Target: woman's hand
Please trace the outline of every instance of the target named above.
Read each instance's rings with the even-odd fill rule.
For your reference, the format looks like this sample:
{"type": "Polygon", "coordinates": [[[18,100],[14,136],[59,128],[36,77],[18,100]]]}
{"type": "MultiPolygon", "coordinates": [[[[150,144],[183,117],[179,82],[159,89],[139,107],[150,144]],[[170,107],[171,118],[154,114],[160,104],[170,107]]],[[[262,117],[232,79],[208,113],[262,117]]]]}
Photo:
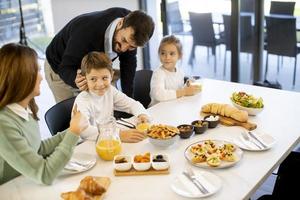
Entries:
{"type": "Polygon", "coordinates": [[[87,82],[85,76],[81,75],[81,70],[77,70],[77,74],[75,79],[75,83],[76,85],[80,90],[81,91],[86,91],[88,89],[87,82]]]}
{"type": "Polygon", "coordinates": [[[145,114],[140,114],[137,118],[137,124],[145,123],[150,122],[150,121],[149,117],[145,114]]]}
{"type": "Polygon", "coordinates": [[[134,143],[139,142],[145,139],[146,135],[144,132],[139,131],[135,129],[128,129],[130,130],[126,130],[120,131],[120,138],[122,142],[129,143],[134,143]]]}
{"type": "Polygon", "coordinates": [[[76,103],[72,111],[72,118],[71,118],[69,130],[73,133],[79,136],[81,132],[87,128],[88,126],[88,121],[85,116],[81,114],[81,112],[77,110],[77,106],[76,103]]]}

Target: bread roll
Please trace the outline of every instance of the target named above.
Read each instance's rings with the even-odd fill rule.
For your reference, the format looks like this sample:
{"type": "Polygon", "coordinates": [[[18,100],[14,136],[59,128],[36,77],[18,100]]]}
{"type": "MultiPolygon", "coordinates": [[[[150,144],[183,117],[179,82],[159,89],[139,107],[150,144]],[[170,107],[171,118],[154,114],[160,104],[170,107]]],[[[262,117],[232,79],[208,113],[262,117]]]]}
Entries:
{"type": "Polygon", "coordinates": [[[226,104],[212,103],[210,103],[203,106],[202,105],[201,111],[205,113],[209,113],[216,114],[234,119],[241,122],[247,122],[248,120],[248,113],[245,111],[240,110],[230,105],[226,104]]]}
{"type": "Polygon", "coordinates": [[[92,195],[99,195],[103,194],[107,190],[110,183],[110,179],[106,177],[96,177],[88,176],[81,180],[79,188],[92,195]]]}

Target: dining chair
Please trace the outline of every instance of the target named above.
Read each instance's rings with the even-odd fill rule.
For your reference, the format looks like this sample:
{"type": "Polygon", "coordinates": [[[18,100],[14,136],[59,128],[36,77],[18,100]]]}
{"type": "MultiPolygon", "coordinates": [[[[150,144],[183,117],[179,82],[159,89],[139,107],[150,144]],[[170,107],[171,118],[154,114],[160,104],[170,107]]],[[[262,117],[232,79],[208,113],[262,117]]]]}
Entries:
{"type": "MultiPolygon", "coordinates": [[[[250,15],[241,15],[240,18],[240,52],[253,54],[254,44],[253,46],[254,40],[254,29],[253,29],[251,21],[252,21],[251,17],[253,17],[250,15]]],[[[226,72],[226,65],[227,51],[231,51],[231,15],[223,15],[224,29],[224,39],[223,39],[226,49],[225,48],[223,75],[225,78],[226,72]]],[[[251,68],[252,66],[252,61],[251,63],[251,68]]]]}
{"type": "Polygon", "coordinates": [[[252,12],[253,13],[255,9],[255,0],[241,0],[240,5],[240,12],[250,12],[248,13],[252,12]]]}
{"type": "Polygon", "coordinates": [[[139,101],[146,109],[151,101],[150,94],[150,84],[153,72],[152,70],[148,70],[144,69],[142,70],[136,71],[133,87],[133,98],[138,101],[139,101]]]}
{"type": "Polygon", "coordinates": [[[53,106],[46,112],[44,117],[49,130],[52,136],[57,134],[57,132],[59,132],[63,131],[69,127],[70,122],[71,118],[71,114],[74,102],[76,97],[72,97],[72,98],[67,99],[58,103],[53,106]]]}
{"type": "Polygon", "coordinates": [[[212,54],[214,57],[214,72],[216,75],[216,46],[220,45],[222,43],[220,38],[216,38],[213,26],[212,13],[199,13],[189,12],[190,21],[192,34],[193,38],[193,43],[191,52],[189,60],[189,64],[193,65],[192,64],[195,57],[195,50],[196,46],[206,46],[208,49],[208,54],[209,52],[209,46],[212,50],[212,54]]]}
{"type": "Polygon", "coordinates": [[[271,1],[270,12],[270,14],[288,15],[294,16],[295,2],[279,1],[271,1]]]}
{"type": "Polygon", "coordinates": [[[166,10],[167,18],[167,22],[170,27],[172,35],[191,35],[191,31],[185,31],[184,27],[189,24],[185,22],[182,18],[182,16],[179,9],[179,3],[177,1],[173,2],[167,3],[166,10]]]}
{"type": "MultiPolygon", "coordinates": [[[[266,30],[267,34],[265,48],[267,52],[265,72],[265,78],[266,80],[268,69],[268,58],[269,54],[273,54],[279,56],[295,57],[294,67],[293,82],[293,86],[295,86],[296,75],[297,61],[297,56],[300,52],[300,47],[297,46],[296,29],[296,18],[291,16],[290,17],[282,16],[283,17],[277,16],[266,16],[266,30]]],[[[277,68],[277,73],[279,73],[279,62],[277,68]]]]}

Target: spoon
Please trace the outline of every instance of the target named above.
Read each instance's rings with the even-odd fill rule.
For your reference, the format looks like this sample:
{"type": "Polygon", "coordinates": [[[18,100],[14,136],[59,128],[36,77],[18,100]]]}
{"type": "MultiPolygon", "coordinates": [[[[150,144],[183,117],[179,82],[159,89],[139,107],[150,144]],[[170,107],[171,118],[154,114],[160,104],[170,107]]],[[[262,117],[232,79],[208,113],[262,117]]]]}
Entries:
{"type": "Polygon", "coordinates": [[[253,141],[251,139],[247,133],[243,132],[241,134],[244,140],[248,141],[255,145],[256,146],[260,149],[262,149],[262,147],[253,141]]]}

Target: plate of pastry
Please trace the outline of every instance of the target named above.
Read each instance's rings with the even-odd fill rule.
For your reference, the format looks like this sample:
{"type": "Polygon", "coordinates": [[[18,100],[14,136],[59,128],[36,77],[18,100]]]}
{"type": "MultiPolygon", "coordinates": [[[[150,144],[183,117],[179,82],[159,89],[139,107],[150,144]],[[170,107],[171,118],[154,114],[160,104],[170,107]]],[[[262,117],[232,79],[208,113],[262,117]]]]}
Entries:
{"type": "Polygon", "coordinates": [[[230,167],[234,165],[240,161],[243,155],[243,151],[239,147],[233,143],[227,141],[221,140],[203,140],[194,143],[190,145],[185,149],[184,156],[189,162],[195,166],[205,168],[225,168],[230,167]]]}
{"type": "Polygon", "coordinates": [[[83,172],[88,170],[92,168],[96,163],[96,158],[94,155],[85,153],[74,153],[72,157],[68,163],[66,165],[63,170],[63,174],[74,174],[83,172]]]}

